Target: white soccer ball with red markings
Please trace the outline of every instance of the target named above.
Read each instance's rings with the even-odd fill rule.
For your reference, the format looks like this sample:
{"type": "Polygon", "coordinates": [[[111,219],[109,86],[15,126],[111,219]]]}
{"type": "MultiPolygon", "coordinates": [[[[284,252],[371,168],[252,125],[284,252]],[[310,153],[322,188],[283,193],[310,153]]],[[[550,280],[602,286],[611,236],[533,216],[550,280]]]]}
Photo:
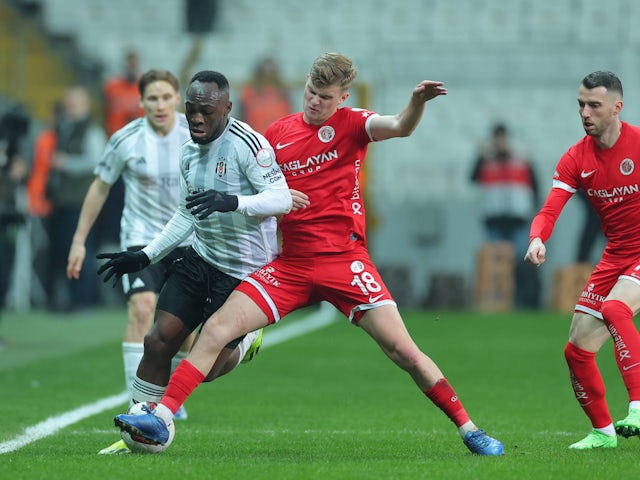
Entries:
{"type": "MultiPolygon", "coordinates": [[[[169,437],[167,441],[164,445],[159,445],[151,443],[147,440],[139,436],[133,435],[121,429],[121,437],[129,449],[134,453],[142,453],[146,454],[153,453],[160,453],[168,448],[171,444],[175,435],[175,426],[173,421],[168,425],[169,437]]],[[[134,415],[142,415],[149,412],[142,407],[146,405],[150,411],[156,407],[156,404],[151,402],[141,402],[133,405],[128,409],[127,414],[134,415]]]]}

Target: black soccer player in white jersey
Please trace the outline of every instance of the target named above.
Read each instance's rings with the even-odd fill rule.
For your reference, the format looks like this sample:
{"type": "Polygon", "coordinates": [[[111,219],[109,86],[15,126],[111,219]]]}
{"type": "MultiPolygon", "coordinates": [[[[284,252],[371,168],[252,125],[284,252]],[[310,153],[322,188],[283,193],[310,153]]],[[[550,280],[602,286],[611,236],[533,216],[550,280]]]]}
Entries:
{"type": "MultiPolygon", "coordinates": [[[[201,71],[193,76],[186,91],[185,107],[191,140],[181,147],[179,157],[181,198],[173,216],[162,231],[143,250],[101,254],[99,258],[109,259],[98,271],[108,281],[158,262],[194,232],[193,242],[180,261],[175,262],[158,299],[154,326],[145,339],[145,351],[132,387],[134,400],[156,403],[162,398],[170,375],[166,356],[157,354],[170,344],[174,350],[217,310],[243,278],[278,256],[277,216],[287,213],[292,209],[292,197],[284,176],[276,161],[274,150],[264,136],[254,131],[249,125],[230,116],[232,106],[227,78],[219,72],[201,71]]],[[[243,341],[244,335],[229,343],[207,377],[208,381],[226,372],[235,365],[226,359],[235,352],[234,348],[243,341]]],[[[244,356],[247,361],[255,354],[258,345],[254,342],[244,356]]]]}
{"type": "MultiPolygon", "coordinates": [[[[144,72],[139,81],[139,89],[145,116],[131,122],[112,135],[95,172],[96,176],[87,193],[68,257],[67,277],[78,279],[86,255],[85,240],[104,205],[112,185],[122,176],[125,186],[125,201],[121,221],[121,248],[132,251],[139,250],[152,241],[174,214],[180,199],[180,170],[178,160],[179,148],[190,139],[188,126],[185,116],[177,111],[181,99],[178,80],[170,71],[154,69],[144,72]]],[[[157,298],[174,260],[182,256],[192,237],[188,235],[161,261],[142,270],[123,277],[123,288],[128,301],[128,322],[124,333],[122,346],[126,386],[133,397],[131,388],[144,352],[144,336],[151,330],[157,298]]],[[[257,332],[247,336],[229,360],[226,370],[230,370],[239,363],[254,341],[260,342],[257,332]]],[[[163,351],[163,358],[173,359],[173,368],[187,353],[179,351],[180,345],[169,345],[163,351]]],[[[99,452],[103,454],[128,453],[126,446],[121,440],[99,452]]],[[[181,408],[181,418],[186,417],[186,411],[181,408]]],[[[184,343],[186,348],[191,344],[188,338],[184,343]]]]}

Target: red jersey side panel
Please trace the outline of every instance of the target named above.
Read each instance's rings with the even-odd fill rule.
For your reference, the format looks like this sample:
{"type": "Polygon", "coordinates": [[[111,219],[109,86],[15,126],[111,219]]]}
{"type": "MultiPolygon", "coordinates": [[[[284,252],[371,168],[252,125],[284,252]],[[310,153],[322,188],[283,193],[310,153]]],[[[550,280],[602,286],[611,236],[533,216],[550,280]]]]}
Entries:
{"type": "Polygon", "coordinates": [[[276,151],[276,157],[290,187],[308,195],[311,203],[309,207],[285,215],[280,223],[283,238],[282,255],[310,256],[316,253],[335,253],[351,250],[358,239],[365,241],[365,214],[359,177],[365,157],[368,144],[372,141],[367,130],[368,122],[376,113],[366,110],[345,107],[340,109],[322,125],[310,125],[304,122],[302,113],[292,114],[277,121],[270,126],[265,135],[276,151]]]}

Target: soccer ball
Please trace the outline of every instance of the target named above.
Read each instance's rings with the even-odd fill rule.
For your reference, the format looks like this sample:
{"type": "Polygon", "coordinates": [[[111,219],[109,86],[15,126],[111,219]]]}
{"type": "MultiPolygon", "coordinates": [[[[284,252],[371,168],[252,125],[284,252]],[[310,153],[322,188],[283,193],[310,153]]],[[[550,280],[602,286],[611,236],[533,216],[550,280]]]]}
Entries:
{"type": "MultiPolygon", "coordinates": [[[[142,453],[146,454],[151,453],[160,453],[168,448],[171,444],[175,435],[175,426],[173,421],[168,424],[169,436],[167,442],[163,445],[152,444],[148,440],[136,435],[132,435],[128,432],[121,430],[121,437],[129,449],[134,453],[142,453]]],[[[142,415],[149,412],[142,408],[145,404],[149,410],[153,410],[156,406],[156,404],[151,402],[141,402],[133,405],[128,409],[126,413],[132,415],[142,415]]]]}

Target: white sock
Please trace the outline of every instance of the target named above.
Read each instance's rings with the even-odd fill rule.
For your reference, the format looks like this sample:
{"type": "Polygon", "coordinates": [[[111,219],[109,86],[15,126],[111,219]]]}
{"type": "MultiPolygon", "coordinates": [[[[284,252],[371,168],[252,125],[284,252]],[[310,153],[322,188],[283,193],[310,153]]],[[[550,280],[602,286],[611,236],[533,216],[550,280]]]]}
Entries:
{"type": "Polygon", "coordinates": [[[136,376],[132,384],[131,391],[132,398],[137,402],[148,402],[159,403],[166,390],[166,386],[159,386],[143,380],[136,376]]]}
{"type": "Polygon", "coordinates": [[[125,380],[126,387],[130,394],[132,394],[132,387],[133,381],[137,373],[137,370],[144,352],[144,347],[143,343],[123,342],[122,345],[125,380]]]}
{"type": "Polygon", "coordinates": [[[163,420],[164,420],[165,424],[168,425],[173,421],[174,416],[170,409],[162,404],[158,404],[154,412],[154,414],[163,420]]]}
{"type": "Polygon", "coordinates": [[[478,430],[478,429],[474,423],[470,420],[459,427],[458,426],[458,431],[460,435],[463,439],[468,432],[478,430]]]}
{"type": "Polygon", "coordinates": [[[629,405],[629,409],[636,409],[640,410],[640,401],[630,401],[629,405]]]}
{"type": "Polygon", "coordinates": [[[610,423],[610,424],[602,428],[596,428],[595,430],[599,431],[601,433],[611,436],[615,436],[616,434],[613,424],[614,423],[610,423]]]}

